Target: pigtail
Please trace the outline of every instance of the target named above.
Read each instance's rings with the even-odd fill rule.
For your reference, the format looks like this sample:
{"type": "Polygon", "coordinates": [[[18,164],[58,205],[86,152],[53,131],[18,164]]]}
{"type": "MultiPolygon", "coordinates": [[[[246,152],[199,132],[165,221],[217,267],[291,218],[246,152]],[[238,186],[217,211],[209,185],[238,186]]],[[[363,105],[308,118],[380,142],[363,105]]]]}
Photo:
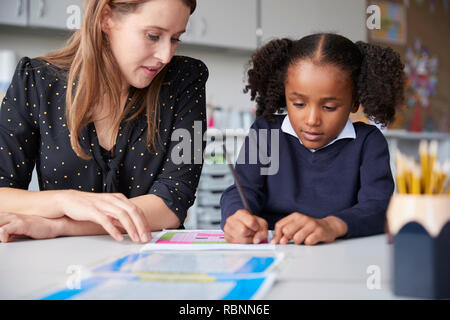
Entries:
{"type": "Polygon", "coordinates": [[[256,112],[257,116],[263,115],[267,120],[272,121],[274,120],[273,114],[282,110],[285,106],[284,79],[289,57],[289,51],[292,46],[292,40],[286,38],[271,41],[262,47],[253,54],[249,62],[251,67],[248,71],[248,84],[245,86],[244,93],[250,92],[252,101],[255,100],[257,104],[257,108],[256,112]]]}
{"type": "Polygon", "coordinates": [[[401,61],[399,54],[390,48],[384,48],[359,41],[355,43],[359,49],[363,57],[360,72],[356,84],[357,94],[359,102],[362,105],[365,115],[374,122],[386,125],[394,120],[396,106],[397,107],[402,104],[404,100],[404,84],[405,80],[404,65],[401,61]]]}

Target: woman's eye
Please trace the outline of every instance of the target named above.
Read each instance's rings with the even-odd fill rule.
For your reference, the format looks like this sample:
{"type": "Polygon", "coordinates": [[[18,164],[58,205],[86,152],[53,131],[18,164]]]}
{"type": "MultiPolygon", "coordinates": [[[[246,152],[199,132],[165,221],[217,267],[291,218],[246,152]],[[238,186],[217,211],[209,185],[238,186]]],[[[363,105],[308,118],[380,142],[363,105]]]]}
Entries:
{"type": "Polygon", "coordinates": [[[171,41],[175,43],[181,42],[181,39],[177,38],[171,38],[171,41]]]}
{"type": "Polygon", "coordinates": [[[293,105],[296,107],[303,107],[306,105],[303,103],[294,103],[293,105]]]}
{"type": "Polygon", "coordinates": [[[327,111],[335,111],[336,109],[336,107],[323,106],[323,108],[327,111]]]}
{"type": "Polygon", "coordinates": [[[159,36],[150,34],[147,34],[147,36],[150,40],[155,41],[159,40],[159,36]]]}

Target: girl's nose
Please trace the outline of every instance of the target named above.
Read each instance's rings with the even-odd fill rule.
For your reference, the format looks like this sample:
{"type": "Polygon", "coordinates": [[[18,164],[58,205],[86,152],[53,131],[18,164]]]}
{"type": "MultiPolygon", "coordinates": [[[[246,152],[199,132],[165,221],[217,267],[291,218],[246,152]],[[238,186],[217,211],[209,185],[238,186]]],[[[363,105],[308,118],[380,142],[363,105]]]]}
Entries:
{"type": "Polygon", "coordinates": [[[307,121],[305,121],[308,126],[319,126],[321,122],[319,111],[314,107],[310,107],[308,111],[307,110],[306,120],[307,121]]]}

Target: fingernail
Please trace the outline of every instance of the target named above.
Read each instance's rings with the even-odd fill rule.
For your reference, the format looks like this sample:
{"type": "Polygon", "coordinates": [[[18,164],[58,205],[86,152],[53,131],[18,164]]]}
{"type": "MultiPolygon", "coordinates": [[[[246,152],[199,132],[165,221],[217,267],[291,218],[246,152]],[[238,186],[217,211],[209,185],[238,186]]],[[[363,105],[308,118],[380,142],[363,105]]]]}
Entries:
{"type": "Polygon", "coordinates": [[[255,239],[254,237],[254,244],[259,244],[261,242],[261,238],[260,240],[257,236],[255,239]]]}
{"type": "Polygon", "coordinates": [[[123,241],[124,238],[123,238],[122,234],[117,234],[116,239],[119,241],[123,241]]]}
{"type": "Polygon", "coordinates": [[[141,239],[142,237],[143,242],[149,242],[151,238],[151,234],[149,233],[143,233],[141,239]]]}
{"type": "Polygon", "coordinates": [[[139,240],[138,234],[137,233],[133,233],[132,235],[132,239],[134,242],[138,242],[139,240]]]}

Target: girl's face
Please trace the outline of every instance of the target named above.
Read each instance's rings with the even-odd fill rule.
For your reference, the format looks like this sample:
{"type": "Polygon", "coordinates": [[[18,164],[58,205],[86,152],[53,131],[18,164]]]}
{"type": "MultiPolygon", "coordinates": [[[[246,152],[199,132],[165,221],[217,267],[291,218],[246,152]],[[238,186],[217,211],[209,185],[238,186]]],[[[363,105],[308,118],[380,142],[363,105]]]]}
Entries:
{"type": "Polygon", "coordinates": [[[184,33],[190,14],[190,8],[179,0],[151,0],[142,4],[135,12],[123,15],[111,11],[110,7],[105,7],[102,29],[108,37],[112,52],[117,62],[126,88],[131,85],[137,88],[147,87],[154,78],[172,58],[178,45],[179,37],[184,33]]]}
{"type": "Polygon", "coordinates": [[[348,74],[336,66],[329,64],[324,64],[318,65],[309,60],[301,60],[288,68],[285,86],[285,92],[288,115],[291,124],[304,146],[310,149],[317,149],[323,147],[336,138],[345,126],[349,116],[350,112],[356,112],[359,106],[353,106],[352,99],[352,85],[348,74]]]}

